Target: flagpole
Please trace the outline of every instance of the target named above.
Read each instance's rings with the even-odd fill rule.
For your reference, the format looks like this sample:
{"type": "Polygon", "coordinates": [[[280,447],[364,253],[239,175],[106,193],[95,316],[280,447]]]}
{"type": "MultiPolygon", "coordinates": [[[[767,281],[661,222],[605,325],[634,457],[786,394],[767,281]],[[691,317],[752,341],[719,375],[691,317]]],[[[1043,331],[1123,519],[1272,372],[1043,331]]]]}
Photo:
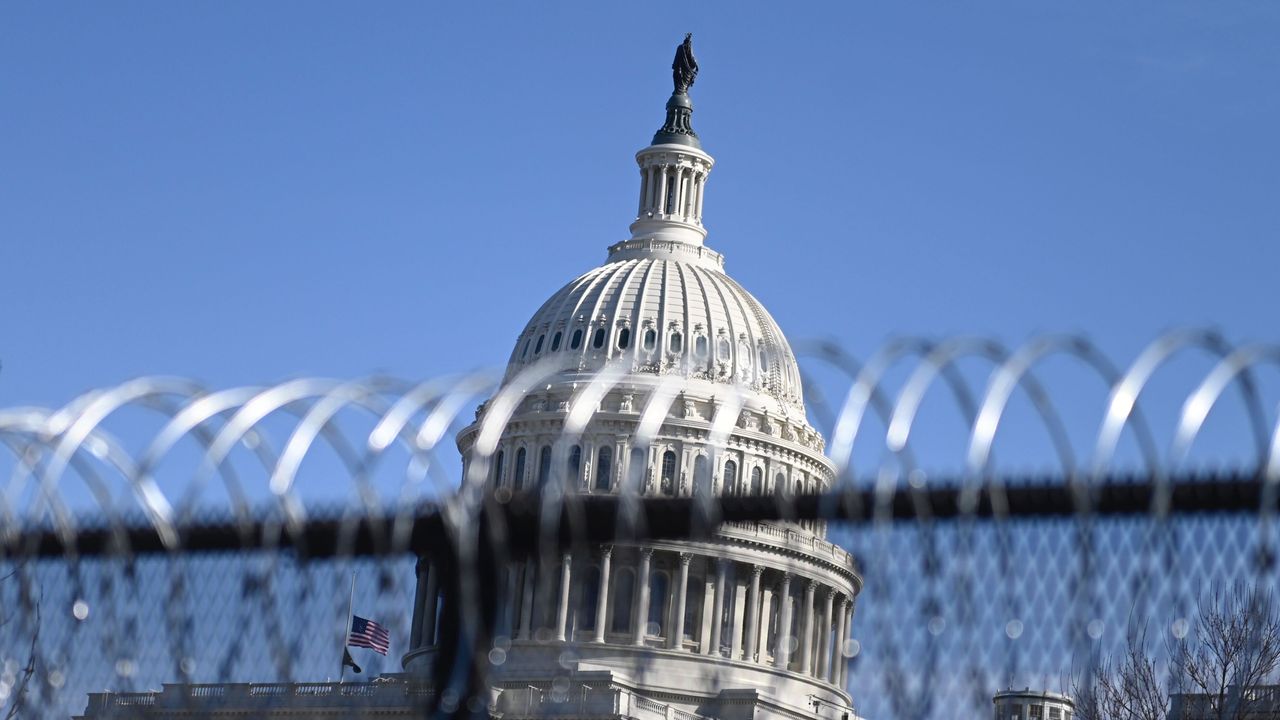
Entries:
{"type": "Polygon", "coordinates": [[[340,679],[340,683],[345,682],[346,654],[353,614],[354,592],[356,575],[356,571],[353,569],[349,600],[348,615],[343,629],[342,638],[342,663],[340,679]]]}

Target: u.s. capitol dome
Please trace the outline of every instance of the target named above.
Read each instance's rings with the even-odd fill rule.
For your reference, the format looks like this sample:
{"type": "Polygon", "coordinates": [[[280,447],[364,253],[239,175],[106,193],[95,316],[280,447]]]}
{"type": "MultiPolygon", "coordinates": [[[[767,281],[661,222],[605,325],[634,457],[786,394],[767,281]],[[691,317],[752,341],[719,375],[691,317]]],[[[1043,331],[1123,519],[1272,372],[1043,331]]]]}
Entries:
{"type": "MultiPolygon", "coordinates": [[[[691,128],[691,51],[686,40],[675,62],[676,90],[666,105],[666,120],[649,145],[636,154],[641,189],[630,238],[610,246],[604,264],[575,278],[543,303],[516,339],[503,383],[520,387],[520,398],[491,454],[476,445],[490,408],[483,406],[458,439],[466,474],[479,466],[486,489],[505,496],[541,491],[551,484],[568,493],[666,496],[790,494],[823,490],[834,481],[834,465],[822,454],[823,440],[807,421],[798,366],[785,336],[761,303],[724,272],[724,258],[705,244],[703,197],[714,161],[691,128]],[[591,387],[601,388],[585,424],[565,434],[576,401],[591,387]],[[638,441],[641,420],[660,397],[660,422],[638,441]]],[[[848,637],[862,580],[849,553],[827,540],[822,522],[725,523],[710,539],[621,543],[565,552],[549,562],[533,559],[508,567],[500,601],[503,615],[492,666],[493,711],[506,719],[571,714],[575,717],[802,719],[848,720],[854,712],[846,687],[848,637]]],[[[423,674],[437,659],[439,589],[429,556],[419,562],[411,650],[402,658],[406,674],[423,674]]]]}
{"type": "Polygon", "coordinates": [[[543,304],[520,335],[508,365],[508,376],[526,364],[557,357],[571,373],[594,374],[610,363],[624,363],[634,375],[683,375],[700,394],[716,393],[718,384],[758,394],[759,408],[787,418],[803,418],[801,379],[791,350],[776,322],[756,299],[723,271],[723,256],[700,244],[639,238],[612,245],[606,263],[570,282],[543,304]]]}

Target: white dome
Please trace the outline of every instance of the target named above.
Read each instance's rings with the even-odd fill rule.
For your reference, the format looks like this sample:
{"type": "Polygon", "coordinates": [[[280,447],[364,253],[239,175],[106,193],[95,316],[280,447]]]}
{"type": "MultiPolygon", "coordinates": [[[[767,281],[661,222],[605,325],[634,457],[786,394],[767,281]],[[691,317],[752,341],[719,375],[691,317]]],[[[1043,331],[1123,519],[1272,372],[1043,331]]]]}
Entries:
{"type": "Polygon", "coordinates": [[[795,417],[804,415],[801,381],[795,358],[781,330],[760,303],[723,271],[723,257],[708,248],[684,243],[634,239],[612,246],[607,263],[572,281],[544,303],[520,335],[507,368],[508,377],[526,365],[556,354],[564,357],[567,372],[593,373],[609,362],[629,361],[636,376],[681,374],[693,380],[735,385],[777,400],[779,412],[795,417]]]}
{"type": "MultiPolygon", "coordinates": [[[[489,404],[457,435],[466,477],[503,499],[555,488],[580,496],[634,493],[650,497],[787,496],[831,488],[836,467],[822,455],[823,440],[805,418],[800,373],[784,334],[758,301],[724,273],[722,256],[706,247],[702,216],[705,182],[715,161],[703,151],[688,121],[692,103],[678,86],[653,144],[636,154],[641,190],[631,239],[611,246],[605,263],[567,284],[543,303],[518,337],[507,370],[507,383],[528,370],[541,387],[518,383],[524,395],[507,410],[497,443],[479,444],[489,404]],[[578,399],[590,400],[584,423],[575,419],[578,399]]],[[[591,687],[634,687],[636,701],[660,698],[667,710],[691,718],[746,717],[775,720],[852,714],[842,654],[861,580],[851,555],[826,540],[822,522],[726,523],[704,539],[566,547],[557,565],[534,558],[509,569],[502,628],[512,636],[505,660],[493,669],[498,707],[518,716],[536,715],[552,705],[532,705],[524,688],[546,686],[548,668],[591,673],[591,687]]],[[[437,601],[430,589],[414,609],[419,638],[403,663],[408,674],[422,673],[445,659],[431,641],[437,601]]]]}

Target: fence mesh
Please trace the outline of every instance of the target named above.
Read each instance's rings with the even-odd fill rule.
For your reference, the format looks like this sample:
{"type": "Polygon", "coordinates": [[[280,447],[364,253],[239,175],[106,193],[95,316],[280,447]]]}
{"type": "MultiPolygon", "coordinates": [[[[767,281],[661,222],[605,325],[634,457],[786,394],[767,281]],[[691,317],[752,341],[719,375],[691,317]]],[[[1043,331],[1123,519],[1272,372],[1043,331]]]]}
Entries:
{"type": "Polygon", "coordinates": [[[246,711],[255,716],[417,716],[731,717],[774,692],[777,716],[895,718],[991,717],[993,695],[1003,690],[1049,691],[1074,698],[1076,717],[1240,717],[1275,712],[1280,627],[1273,604],[1280,446],[1275,378],[1264,375],[1280,353],[1270,346],[1231,347],[1210,332],[1163,336],[1127,364],[1112,363],[1080,338],[1044,338],[1009,352],[990,341],[894,342],[862,362],[835,346],[809,345],[808,406],[834,465],[829,484],[729,485],[718,468],[709,493],[678,477],[667,488],[657,437],[701,424],[724,450],[741,435],[784,438],[788,430],[741,426],[735,397],[720,398],[719,415],[693,418],[661,384],[631,399],[637,419],[635,482],[606,493],[591,492],[591,473],[569,476],[574,449],[608,413],[618,374],[602,373],[560,408],[543,408],[548,458],[527,457],[529,487],[491,484],[506,432],[537,394],[545,367],[500,384],[488,376],[462,376],[425,382],[296,380],[276,386],[210,391],[184,379],[148,378],[85,394],[61,409],[17,408],[0,412],[0,438],[6,449],[0,589],[0,706],[9,717],[191,717],[246,711]],[[388,630],[390,653],[348,648],[359,675],[341,663],[352,613],[388,630]],[[1136,698],[1145,662],[1151,671],[1148,714],[1119,715],[1105,703],[1119,678],[1136,698]],[[1236,651],[1216,688],[1197,680],[1197,652],[1229,643],[1236,651]],[[657,690],[695,673],[705,699],[693,708],[657,690]],[[605,647],[642,646],[622,678],[605,647]],[[459,431],[480,438],[463,464],[453,446],[459,431]],[[841,623],[841,583],[852,582],[851,623],[841,623]],[[769,563],[788,556],[806,558],[792,568],[769,563]],[[422,615],[425,588],[439,610],[422,615]],[[616,572],[601,586],[605,557],[616,572]]]}

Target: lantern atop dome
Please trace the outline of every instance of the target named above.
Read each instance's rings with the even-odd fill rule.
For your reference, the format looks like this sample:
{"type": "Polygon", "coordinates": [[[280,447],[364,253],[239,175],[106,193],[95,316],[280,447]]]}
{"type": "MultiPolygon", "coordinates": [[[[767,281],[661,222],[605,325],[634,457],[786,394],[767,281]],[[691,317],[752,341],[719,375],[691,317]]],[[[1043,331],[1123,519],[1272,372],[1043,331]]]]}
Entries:
{"type": "Polygon", "coordinates": [[[707,234],[702,222],[703,195],[706,179],[715,160],[702,149],[700,141],[691,126],[692,103],[688,94],[699,69],[692,51],[691,34],[687,34],[683,42],[678,46],[672,65],[674,91],[666,105],[666,119],[653,138],[651,145],[637,153],[636,158],[641,174],[641,190],[637,218],[631,226],[633,240],[657,240],[702,245],[707,234]]]}

